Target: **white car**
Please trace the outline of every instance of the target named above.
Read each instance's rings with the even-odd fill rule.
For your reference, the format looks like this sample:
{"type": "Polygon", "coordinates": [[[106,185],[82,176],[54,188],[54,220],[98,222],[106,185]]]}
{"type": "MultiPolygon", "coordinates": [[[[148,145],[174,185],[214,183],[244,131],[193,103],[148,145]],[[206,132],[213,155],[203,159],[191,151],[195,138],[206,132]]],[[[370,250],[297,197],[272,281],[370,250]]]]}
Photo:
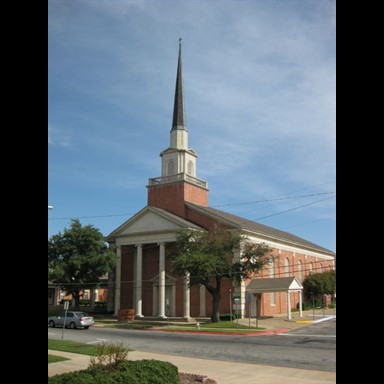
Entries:
{"type": "Polygon", "coordinates": [[[54,327],[58,326],[63,327],[65,322],[65,327],[68,327],[72,329],[81,328],[87,329],[94,324],[94,319],[92,316],[88,316],[86,313],[79,311],[66,311],[68,312],[63,311],[63,312],[56,316],[48,316],[48,324],[50,327],[54,327]]]}

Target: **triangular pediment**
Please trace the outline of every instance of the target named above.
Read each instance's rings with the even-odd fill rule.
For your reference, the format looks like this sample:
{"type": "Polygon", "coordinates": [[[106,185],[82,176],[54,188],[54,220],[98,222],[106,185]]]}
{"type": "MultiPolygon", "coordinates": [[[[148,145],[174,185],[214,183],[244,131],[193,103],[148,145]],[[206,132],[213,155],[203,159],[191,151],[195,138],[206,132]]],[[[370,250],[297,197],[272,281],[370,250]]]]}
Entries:
{"type": "Polygon", "coordinates": [[[288,277],[276,278],[264,278],[262,279],[258,278],[252,279],[246,288],[246,291],[252,293],[276,292],[287,291],[296,291],[301,290],[304,288],[299,281],[293,276],[288,277]]]}
{"type": "Polygon", "coordinates": [[[169,212],[158,208],[147,206],[137,213],[111,233],[107,238],[146,233],[174,232],[182,228],[188,228],[203,229],[169,212]]]}

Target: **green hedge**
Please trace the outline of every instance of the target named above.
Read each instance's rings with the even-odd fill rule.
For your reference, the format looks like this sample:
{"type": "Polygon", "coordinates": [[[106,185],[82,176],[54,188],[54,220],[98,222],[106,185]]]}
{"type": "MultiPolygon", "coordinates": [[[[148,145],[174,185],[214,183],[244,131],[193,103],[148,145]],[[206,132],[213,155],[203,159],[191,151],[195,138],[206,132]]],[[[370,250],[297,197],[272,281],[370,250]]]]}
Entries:
{"type": "Polygon", "coordinates": [[[170,363],[156,360],[152,360],[142,359],[144,360],[130,361],[128,360],[121,362],[117,365],[96,365],[83,370],[56,375],[48,378],[48,384],[179,384],[178,368],[174,365],[170,363]]]}
{"type": "MultiPolygon", "coordinates": [[[[231,314],[221,314],[220,317],[220,321],[231,321],[231,314]]],[[[236,320],[237,319],[237,315],[236,313],[232,313],[232,320],[236,320]]]]}

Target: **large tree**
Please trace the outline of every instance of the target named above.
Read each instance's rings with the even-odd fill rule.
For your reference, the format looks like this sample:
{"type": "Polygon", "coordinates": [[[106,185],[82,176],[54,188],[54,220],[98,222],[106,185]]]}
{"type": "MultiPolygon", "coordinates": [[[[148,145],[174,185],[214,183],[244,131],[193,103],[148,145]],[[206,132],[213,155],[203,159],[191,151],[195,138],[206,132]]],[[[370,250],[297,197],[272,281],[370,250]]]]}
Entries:
{"type": "Polygon", "coordinates": [[[189,286],[202,284],[212,296],[212,309],[211,322],[220,322],[220,314],[219,309],[221,297],[221,284],[223,279],[229,279],[238,283],[259,271],[268,263],[271,250],[265,243],[258,244],[250,242],[246,237],[237,232],[226,230],[216,224],[208,231],[199,231],[187,229],[182,229],[176,232],[176,251],[171,255],[173,272],[181,276],[189,274],[189,286]],[[241,247],[241,260],[233,261],[234,256],[233,252],[241,247]]]}
{"type": "Polygon", "coordinates": [[[303,282],[304,294],[307,299],[313,298],[319,299],[325,294],[336,294],[336,270],[331,270],[323,272],[316,273],[312,273],[307,276],[303,282]]]}
{"type": "Polygon", "coordinates": [[[116,256],[109,248],[102,233],[96,228],[91,225],[82,226],[79,220],[71,220],[70,228],[65,228],[64,231],[52,236],[48,241],[48,279],[61,288],[71,294],[74,300],[74,309],[78,311],[80,302],[80,294],[83,289],[91,289],[97,287],[101,277],[112,270],[116,262],[116,256]]]}

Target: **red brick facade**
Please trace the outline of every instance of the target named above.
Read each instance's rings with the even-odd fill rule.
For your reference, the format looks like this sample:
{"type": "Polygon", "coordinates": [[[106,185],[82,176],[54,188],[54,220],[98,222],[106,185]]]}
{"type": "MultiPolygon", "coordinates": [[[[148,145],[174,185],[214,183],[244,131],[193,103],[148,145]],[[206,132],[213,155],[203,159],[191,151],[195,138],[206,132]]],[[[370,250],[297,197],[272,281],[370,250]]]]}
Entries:
{"type": "MultiPolygon", "coordinates": [[[[255,278],[286,277],[289,269],[289,276],[294,276],[302,282],[309,273],[329,270],[334,268],[332,260],[325,260],[311,256],[285,251],[274,250],[274,275],[271,277],[269,265],[259,274],[255,275],[255,278]],[[286,268],[286,258],[290,263],[286,268]],[[300,272],[300,260],[302,264],[300,272]]],[[[153,285],[158,277],[159,267],[159,246],[155,244],[145,244],[142,251],[142,261],[143,265],[142,278],[142,315],[147,316],[156,316],[153,312],[153,285]]],[[[121,297],[120,308],[134,308],[134,266],[136,246],[122,246],[121,285],[121,297]]],[[[287,313],[287,297],[285,292],[259,294],[259,316],[269,316],[287,313]],[[275,303],[271,302],[272,294],[275,298],[275,303]]],[[[175,304],[173,315],[177,317],[183,317],[184,295],[183,297],[184,283],[181,277],[175,279],[175,287],[176,291],[175,304]]],[[[230,280],[223,280],[222,285],[222,298],[220,304],[220,313],[230,313],[230,288],[233,296],[236,291],[230,280]]],[[[197,285],[190,288],[190,317],[197,317],[201,316],[200,307],[200,289],[197,285]]],[[[165,270],[167,275],[171,275],[171,263],[169,255],[173,249],[173,243],[166,243],[166,259],[165,270]]],[[[212,311],[212,296],[205,290],[205,315],[209,317],[212,311]]],[[[291,307],[296,309],[299,302],[299,292],[290,292],[291,307]]],[[[249,306],[244,305],[244,316],[249,317],[249,306]]],[[[250,282],[246,280],[245,285],[250,282]]]]}
{"type": "Polygon", "coordinates": [[[206,207],[208,206],[208,190],[184,181],[173,183],[148,186],[148,205],[167,210],[183,217],[185,216],[185,201],[206,207]]]}

